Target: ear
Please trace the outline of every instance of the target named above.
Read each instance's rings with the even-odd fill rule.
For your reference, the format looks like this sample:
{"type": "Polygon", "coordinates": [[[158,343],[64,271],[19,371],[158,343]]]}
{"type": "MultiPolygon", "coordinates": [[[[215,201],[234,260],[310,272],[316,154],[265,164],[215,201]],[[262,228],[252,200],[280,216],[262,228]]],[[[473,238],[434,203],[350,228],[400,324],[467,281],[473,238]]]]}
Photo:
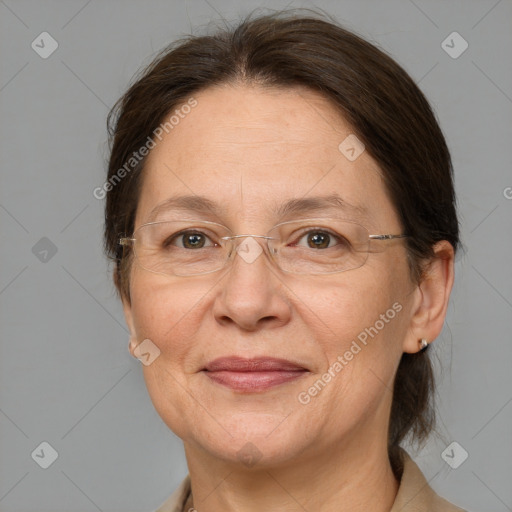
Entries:
{"type": "Polygon", "coordinates": [[[128,326],[130,333],[130,337],[129,350],[132,356],[136,358],[134,354],[135,349],[138,344],[133,318],[131,305],[126,297],[122,297],[122,301],[125,320],[128,326]]]}
{"type": "Polygon", "coordinates": [[[409,329],[403,344],[403,351],[407,353],[417,353],[420,349],[420,339],[425,338],[429,343],[435,340],[442,330],[447,310],[454,279],[454,248],[448,241],[443,240],[434,245],[434,256],[427,266],[424,276],[414,292],[415,296],[411,312],[411,319],[409,329]]]}

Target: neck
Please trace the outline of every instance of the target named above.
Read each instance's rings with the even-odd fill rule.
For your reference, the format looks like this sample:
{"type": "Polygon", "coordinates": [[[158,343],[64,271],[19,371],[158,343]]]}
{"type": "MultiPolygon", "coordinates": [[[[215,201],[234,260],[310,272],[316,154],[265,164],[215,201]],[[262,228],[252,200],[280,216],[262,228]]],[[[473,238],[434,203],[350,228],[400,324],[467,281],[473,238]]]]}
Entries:
{"type": "Polygon", "coordinates": [[[193,508],[199,512],[253,512],[264,510],[302,511],[313,510],[320,512],[390,512],[400,485],[393,473],[387,454],[386,444],[369,442],[365,444],[353,442],[334,451],[331,445],[324,450],[316,450],[314,454],[284,464],[263,469],[250,469],[213,458],[185,443],[185,447],[191,480],[193,508]]]}

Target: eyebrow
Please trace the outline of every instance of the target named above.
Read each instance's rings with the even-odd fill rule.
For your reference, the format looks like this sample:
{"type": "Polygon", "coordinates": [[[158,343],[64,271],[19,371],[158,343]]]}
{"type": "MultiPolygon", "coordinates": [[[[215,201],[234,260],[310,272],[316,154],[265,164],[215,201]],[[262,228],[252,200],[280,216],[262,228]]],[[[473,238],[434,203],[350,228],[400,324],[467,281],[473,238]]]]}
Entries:
{"type": "MultiPolygon", "coordinates": [[[[349,203],[336,194],[331,194],[324,196],[315,196],[291,199],[280,205],[274,204],[271,208],[271,213],[275,216],[281,218],[307,213],[319,211],[341,211],[350,215],[363,219],[368,218],[368,208],[358,205],[353,205],[349,203]]],[[[193,195],[183,195],[169,198],[155,207],[150,213],[146,222],[154,222],[160,215],[169,211],[176,210],[206,215],[213,215],[219,218],[225,216],[227,212],[225,207],[203,196],[193,195]]]]}

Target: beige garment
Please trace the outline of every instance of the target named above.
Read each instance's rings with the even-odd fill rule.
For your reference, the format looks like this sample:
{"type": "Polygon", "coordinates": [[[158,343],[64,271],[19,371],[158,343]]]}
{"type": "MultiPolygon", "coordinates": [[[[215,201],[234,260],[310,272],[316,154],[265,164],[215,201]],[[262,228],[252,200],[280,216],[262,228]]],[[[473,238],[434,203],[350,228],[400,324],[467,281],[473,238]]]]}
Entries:
{"type": "MultiPolygon", "coordinates": [[[[404,464],[404,468],[398,492],[390,512],[466,512],[462,509],[455,506],[436,494],[429,485],[427,481],[419,468],[406,451],[402,449],[404,464]]],[[[155,512],[188,512],[188,508],[185,507],[190,490],[190,478],[188,474],[176,490],[155,512]]],[[[200,512],[209,512],[206,510],[201,510],[200,512]]]]}

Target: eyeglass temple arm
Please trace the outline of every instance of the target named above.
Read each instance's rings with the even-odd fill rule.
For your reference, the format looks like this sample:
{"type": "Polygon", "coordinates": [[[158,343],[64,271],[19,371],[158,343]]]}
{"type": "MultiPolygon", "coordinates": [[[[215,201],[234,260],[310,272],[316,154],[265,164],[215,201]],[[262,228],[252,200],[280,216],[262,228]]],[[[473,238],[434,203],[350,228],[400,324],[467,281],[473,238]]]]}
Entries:
{"type": "Polygon", "coordinates": [[[392,234],[384,234],[382,235],[369,235],[370,240],[371,239],[382,240],[386,240],[391,239],[408,237],[410,235],[404,234],[400,234],[396,235],[392,234]]]}
{"type": "Polygon", "coordinates": [[[134,238],[126,237],[122,237],[118,239],[119,246],[120,245],[126,246],[130,245],[130,243],[135,241],[135,239],[134,238]]]}

